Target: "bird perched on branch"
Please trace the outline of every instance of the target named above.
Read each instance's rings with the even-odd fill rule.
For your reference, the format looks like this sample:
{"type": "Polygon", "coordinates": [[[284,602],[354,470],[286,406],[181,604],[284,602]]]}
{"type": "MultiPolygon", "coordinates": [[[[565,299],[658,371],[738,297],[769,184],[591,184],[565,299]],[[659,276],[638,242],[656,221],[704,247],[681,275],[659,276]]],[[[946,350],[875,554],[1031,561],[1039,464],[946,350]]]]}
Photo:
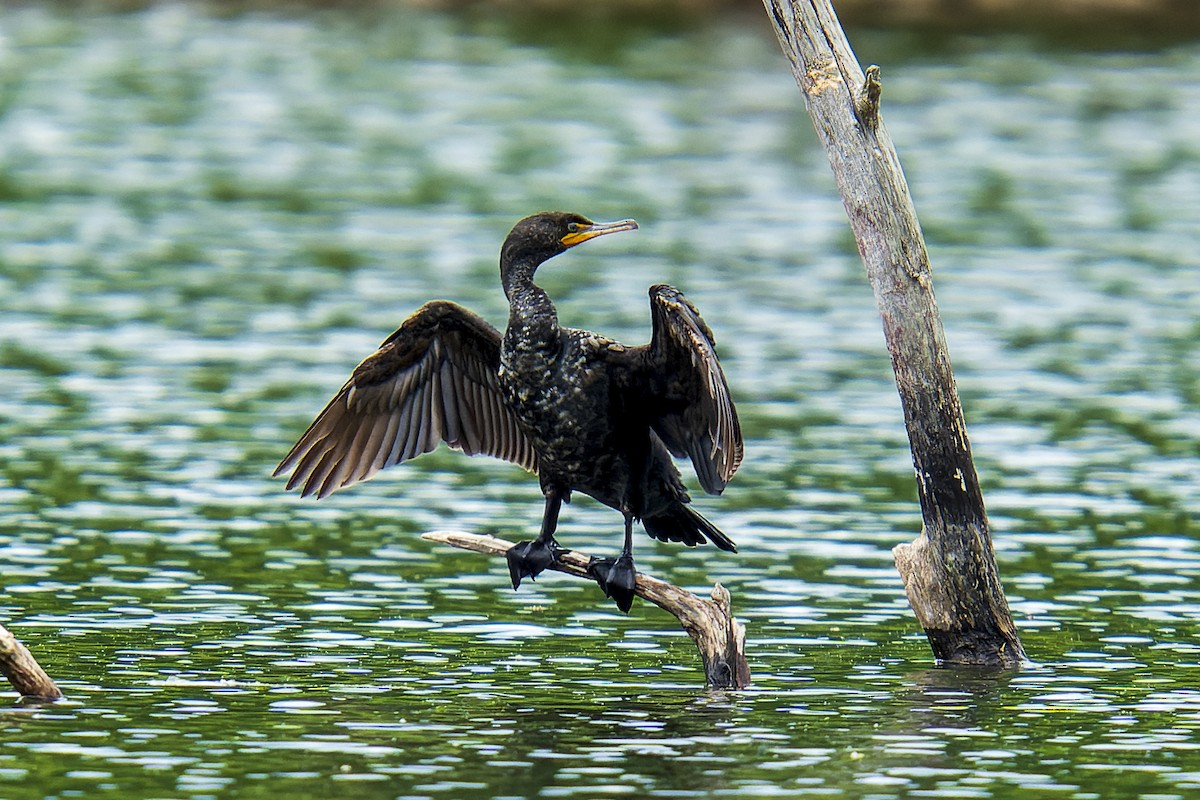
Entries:
{"type": "Polygon", "coordinates": [[[636,574],[632,558],[632,522],[638,518],[651,538],[693,546],[709,541],[724,551],[737,552],[733,540],[689,506],[690,499],[671,456],[690,458],[704,491],[719,495],[742,461],[743,445],[737,414],[714,349],[714,337],[694,306],[670,285],[649,288],[653,330],[649,344],[629,347],[592,332],[561,327],[551,298],[533,282],[537,267],[570,248],[597,237],[638,228],[636,222],[595,223],[577,214],[547,211],[516,223],[501,248],[500,277],[511,310],[504,335],[466,307],[436,300],[421,307],[360,364],[275,470],[275,475],[291,471],[286,487],[322,497],[445,443],[468,454],[488,454],[517,464],[538,475],[546,503],[539,535],[508,550],[507,559],[514,589],[555,562],[562,551],[554,537],[561,504],[578,490],[624,514],[624,546],[619,557],[593,560],[588,572],[625,613],[632,604],[636,574]]]}

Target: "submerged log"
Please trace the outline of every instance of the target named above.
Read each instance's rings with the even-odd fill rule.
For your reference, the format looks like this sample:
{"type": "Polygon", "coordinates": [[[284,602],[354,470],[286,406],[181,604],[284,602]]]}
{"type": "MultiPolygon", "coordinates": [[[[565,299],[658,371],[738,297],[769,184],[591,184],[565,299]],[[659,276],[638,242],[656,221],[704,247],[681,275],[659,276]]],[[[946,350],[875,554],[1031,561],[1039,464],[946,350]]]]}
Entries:
{"type": "Polygon", "coordinates": [[[861,71],[828,0],[763,0],[828,155],[879,310],[903,408],[915,468],[923,520],[922,534],[911,544],[898,545],[893,552],[912,607],[940,663],[1017,667],[1025,658],[998,575],[982,494],[973,462],[944,333],[933,290],[929,258],[899,160],[879,114],[880,86],[877,66],[861,71]]]}
{"type": "Polygon", "coordinates": [[[15,690],[26,698],[51,701],[61,699],[63,694],[56,684],[41,667],[26,647],[6,628],[0,625],[0,671],[10,682],[15,690]]]}
{"type": "MultiPolygon", "coordinates": [[[[717,689],[740,689],[749,686],[750,675],[745,656],[745,628],[732,616],[729,592],[718,583],[713,587],[711,600],[702,598],[686,590],[645,574],[637,573],[635,594],[674,615],[696,645],[703,662],[707,687],[717,689]]],[[[492,536],[453,531],[437,531],[423,534],[423,539],[490,555],[504,556],[514,543],[492,536]]],[[[576,550],[562,552],[559,563],[550,565],[551,569],[595,583],[586,569],[593,557],[576,550]]]]}

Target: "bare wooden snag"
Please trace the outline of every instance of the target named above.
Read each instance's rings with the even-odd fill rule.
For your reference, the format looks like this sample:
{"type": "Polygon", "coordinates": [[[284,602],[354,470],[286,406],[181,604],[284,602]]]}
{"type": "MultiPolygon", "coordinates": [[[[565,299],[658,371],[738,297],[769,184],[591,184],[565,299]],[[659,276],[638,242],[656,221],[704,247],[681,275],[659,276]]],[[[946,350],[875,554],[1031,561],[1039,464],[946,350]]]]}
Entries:
{"type": "MultiPolygon", "coordinates": [[[[731,614],[730,593],[719,584],[714,585],[711,600],[702,598],[686,590],[642,573],[637,573],[635,594],[674,615],[697,646],[703,662],[707,687],[717,689],[741,689],[749,686],[750,674],[745,655],[745,628],[731,614]]],[[[496,537],[453,531],[437,531],[423,534],[423,539],[490,555],[504,556],[514,543],[496,537]]],[[[577,550],[562,553],[560,562],[549,568],[593,582],[586,570],[592,557],[577,550]]]]}
{"type": "Polygon", "coordinates": [[[4,627],[0,625],[0,671],[10,682],[15,690],[26,698],[49,701],[61,699],[63,694],[56,684],[41,667],[26,647],[16,639],[14,635],[4,627]]]}
{"type": "Polygon", "coordinates": [[[912,451],[923,518],[923,532],[913,543],[898,545],[893,552],[912,607],[940,663],[1018,667],[1025,658],[997,572],[983,499],[973,462],[944,333],[934,294],[929,258],[899,160],[879,113],[881,87],[877,66],[862,73],[829,0],[763,0],[828,155],[877,302],[901,400],[912,451]]]}

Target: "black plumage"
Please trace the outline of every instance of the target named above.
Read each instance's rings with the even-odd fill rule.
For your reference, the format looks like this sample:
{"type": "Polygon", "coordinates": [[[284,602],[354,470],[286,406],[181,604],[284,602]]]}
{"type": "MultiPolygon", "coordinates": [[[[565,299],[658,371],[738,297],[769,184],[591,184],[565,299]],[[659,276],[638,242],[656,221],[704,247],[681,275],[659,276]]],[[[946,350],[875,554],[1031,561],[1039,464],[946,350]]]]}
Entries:
{"type": "Polygon", "coordinates": [[[688,505],[690,499],[671,456],[690,458],[704,491],[718,495],[741,463],[743,447],[737,415],[714,349],[714,337],[695,308],[673,287],[658,284],[650,289],[653,330],[650,343],[632,348],[592,332],[562,327],[549,296],[532,282],[537,268],[547,260],[588,239],[638,227],[632,220],[600,225],[576,214],[549,212],[522,219],[505,239],[500,258],[501,281],[511,309],[504,335],[479,316],[453,302],[435,301],[424,305],[359,366],[275,470],[275,474],[292,471],[286,486],[321,497],[446,443],[471,455],[483,453],[512,462],[538,474],[546,503],[540,535],[511,548],[508,559],[514,589],[524,577],[535,577],[562,552],[553,537],[561,504],[578,490],[623,513],[625,521],[625,545],[619,558],[595,560],[590,571],[608,595],[626,612],[633,598],[632,521],[639,518],[650,537],[694,546],[707,541],[735,553],[735,543],[688,505]]]}

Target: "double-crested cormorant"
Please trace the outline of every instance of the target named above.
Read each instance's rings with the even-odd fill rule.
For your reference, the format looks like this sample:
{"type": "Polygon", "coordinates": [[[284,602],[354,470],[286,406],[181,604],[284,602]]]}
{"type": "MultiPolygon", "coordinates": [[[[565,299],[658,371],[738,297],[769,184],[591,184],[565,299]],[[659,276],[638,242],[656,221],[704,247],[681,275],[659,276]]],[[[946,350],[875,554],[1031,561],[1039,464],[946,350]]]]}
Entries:
{"type": "Polygon", "coordinates": [[[715,350],[712,333],[695,308],[673,287],[658,284],[649,290],[653,327],[650,343],[631,348],[592,332],[560,327],[554,304],[532,280],[540,264],[591,238],[638,228],[633,219],[600,225],[574,213],[548,212],[525,218],[514,226],[501,249],[500,274],[511,312],[504,336],[478,315],[450,301],[426,303],[359,366],[275,470],[275,475],[292,470],[286,487],[322,497],[435,448],[442,441],[471,455],[483,453],[515,463],[538,475],[546,504],[539,536],[511,547],[507,555],[513,586],[540,573],[564,551],[553,538],[561,505],[579,490],[624,514],[624,547],[619,557],[594,560],[588,570],[606,593],[626,613],[633,600],[632,522],[639,518],[650,537],[692,546],[709,541],[725,551],[736,552],[735,543],[687,504],[691,501],[671,456],[690,458],[705,492],[719,494],[739,466],[744,451],[739,423],[715,350]]]}

